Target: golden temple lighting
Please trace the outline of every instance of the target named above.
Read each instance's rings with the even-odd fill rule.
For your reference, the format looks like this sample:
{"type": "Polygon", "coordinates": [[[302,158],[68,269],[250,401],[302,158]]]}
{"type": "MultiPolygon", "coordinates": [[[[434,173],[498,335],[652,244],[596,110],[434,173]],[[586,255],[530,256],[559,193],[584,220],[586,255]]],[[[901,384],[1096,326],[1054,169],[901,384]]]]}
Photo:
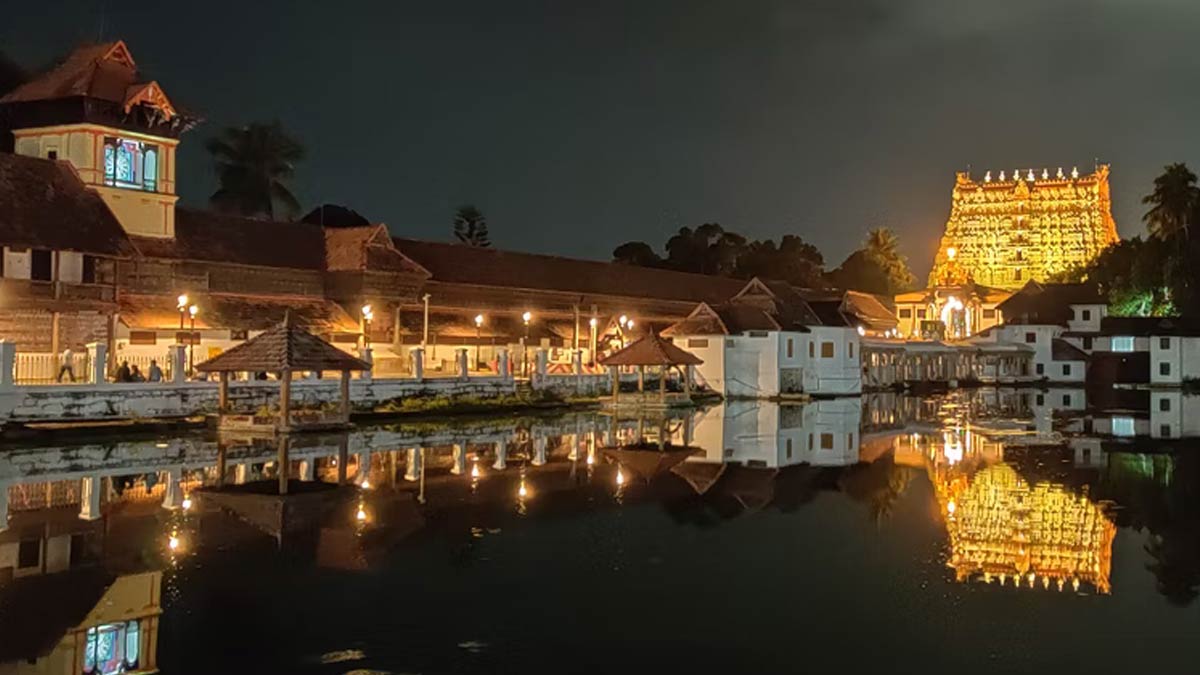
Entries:
{"type": "Polygon", "coordinates": [[[1060,168],[1053,179],[1045,168],[1038,177],[1032,169],[1012,171],[1011,179],[1001,170],[998,181],[992,181],[990,171],[978,182],[967,173],[958,173],[952,195],[951,210],[929,280],[929,286],[958,285],[969,281],[996,288],[1016,290],[1030,280],[1044,281],[1047,277],[1077,265],[1085,265],[1118,237],[1112,215],[1108,165],[1099,165],[1093,174],[1081,176],[1077,168],[1073,168],[1068,179],[1060,168]]]}
{"type": "Polygon", "coordinates": [[[1022,480],[1011,466],[1001,463],[981,469],[970,478],[964,479],[962,470],[953,465],[935,470],[937,496],[944,512],[950,547],[949,566],[954,569],[959,582],[979,577],[986,583],[996,576],[1002,586],[1012,576],[1017,588],[1024,579],[1029,588],[1034,588],[1037,578],[1041,576],[1043,588],[1048,589],[1052,581],[1061,589],[1068,578],[1077,592],[1081,583],[1089,583],[1098,593],[1109,594],[1112,547],[1116,527],[1099,506],[1059,485],[1044,482],[1031,485],[1022,480]]]}

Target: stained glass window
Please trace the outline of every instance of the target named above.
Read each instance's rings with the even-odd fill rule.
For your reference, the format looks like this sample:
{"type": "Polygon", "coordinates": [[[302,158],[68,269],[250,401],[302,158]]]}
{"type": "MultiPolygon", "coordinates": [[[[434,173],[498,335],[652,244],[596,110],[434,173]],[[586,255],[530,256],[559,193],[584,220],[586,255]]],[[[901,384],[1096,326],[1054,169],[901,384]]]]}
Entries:
{"type": "Polygon", "coordinates": [[[116,675],[136,668],[140,651],[140,627],[137,621],[105,624],[87,630],[83,675],[116,675]]]}
{"type": "Polygon", "coordinates": [[[117,149],[116,168],[116,179],[118,183],[122,183],[131,184],[135,182],[134,164],[136,148],[132,142],[128,141],[122,141],[117,149]]]}
{"type": "Polygon", "coordinates": [[[143,186],[145,190],[152,191],[156,190],[157,167],[157,152],[153,146],[145,146],[144,155],[143,186]]]}
{"type": "Polygon", "coordinates": [[[115,180],[115,166],[116,158],[115,139],[106,139],[104,150],[104,160],[105,184],[111,185],[115,180]]]}
{"type": "Polygon", "coordinates": [[[143,143],[139,141],[108,136],[105,140],[104,153],[104,183],[111,186],[140,189],[151,191],[157,191],[158,161],[158,146],[143,143]]]}

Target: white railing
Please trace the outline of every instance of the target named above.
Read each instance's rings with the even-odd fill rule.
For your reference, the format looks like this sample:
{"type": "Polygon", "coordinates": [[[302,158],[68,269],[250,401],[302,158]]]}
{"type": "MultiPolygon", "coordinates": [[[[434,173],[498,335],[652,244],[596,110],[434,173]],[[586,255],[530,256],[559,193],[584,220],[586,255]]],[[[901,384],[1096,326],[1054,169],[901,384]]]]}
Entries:
{"type": "Polygon", "coordinates": [[[53,384],[60,381],[60,371],[62,383],[90,382],[90,361],[86,352],[72,354],[71,370],[63,372],[63,363],[61,355],[49,353],[18,352],[12,369],[15,384],[53,384]]]}

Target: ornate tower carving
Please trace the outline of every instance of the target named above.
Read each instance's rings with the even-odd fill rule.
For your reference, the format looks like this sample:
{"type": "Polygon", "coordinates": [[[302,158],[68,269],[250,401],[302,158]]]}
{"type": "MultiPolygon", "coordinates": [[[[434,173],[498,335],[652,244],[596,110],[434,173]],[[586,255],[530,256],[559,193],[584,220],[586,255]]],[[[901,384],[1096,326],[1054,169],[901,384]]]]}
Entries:
{"type": "Polygon", "coordinates": [[[1018,289],[1031,279],[1043,281],[1052,274],[1089,262],[1103,249],[1119,239],[1110,207],[1109,165],[1099,165],[1093,174],[1080,176],[1074,168],[1068,175],[1059,168],[1052,176],[1050,171],[1018,170],[1008,177],[1002,171],[995,181],[989,171],[982,181],[975,181],[966,173],[957,173],[950,215],[929,278],[929,286],[936,286],[951,278],[960,279],[965,276],[976,283],[999,288],[1018,289]]]}

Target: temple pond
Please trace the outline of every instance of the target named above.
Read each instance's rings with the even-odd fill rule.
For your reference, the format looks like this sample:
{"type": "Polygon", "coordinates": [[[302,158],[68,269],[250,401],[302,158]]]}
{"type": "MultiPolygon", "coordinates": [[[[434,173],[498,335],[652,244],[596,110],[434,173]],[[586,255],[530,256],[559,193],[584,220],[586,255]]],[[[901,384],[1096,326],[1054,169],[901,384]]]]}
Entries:
{"type": "MultiPolygon", "coordinates": [[[[168,438],[136,437],[11,448],[0,454],[0,487],[8,526],[0,537],[0,672],[116,672],[156,667],[166,673],[257,672],[365,673],[720,672],[898,671],[1002,673],[1051,671],[1191,673],[1200,659],[1200,438],[1162,438],[1161,405],[1098,402],[1083,390],[980,390],[924,399],[885,394],[793,405],[738,401],[673,417],[614,417],[592,412],[549,417],[463,418],[296,437],[287,450],[289,508],[276,509],[280,450],[275,443],[202,434],[168,438]]],[[[1176,394],[1173,411],[1187,410],[1192,399],[1176,394]]]]}

